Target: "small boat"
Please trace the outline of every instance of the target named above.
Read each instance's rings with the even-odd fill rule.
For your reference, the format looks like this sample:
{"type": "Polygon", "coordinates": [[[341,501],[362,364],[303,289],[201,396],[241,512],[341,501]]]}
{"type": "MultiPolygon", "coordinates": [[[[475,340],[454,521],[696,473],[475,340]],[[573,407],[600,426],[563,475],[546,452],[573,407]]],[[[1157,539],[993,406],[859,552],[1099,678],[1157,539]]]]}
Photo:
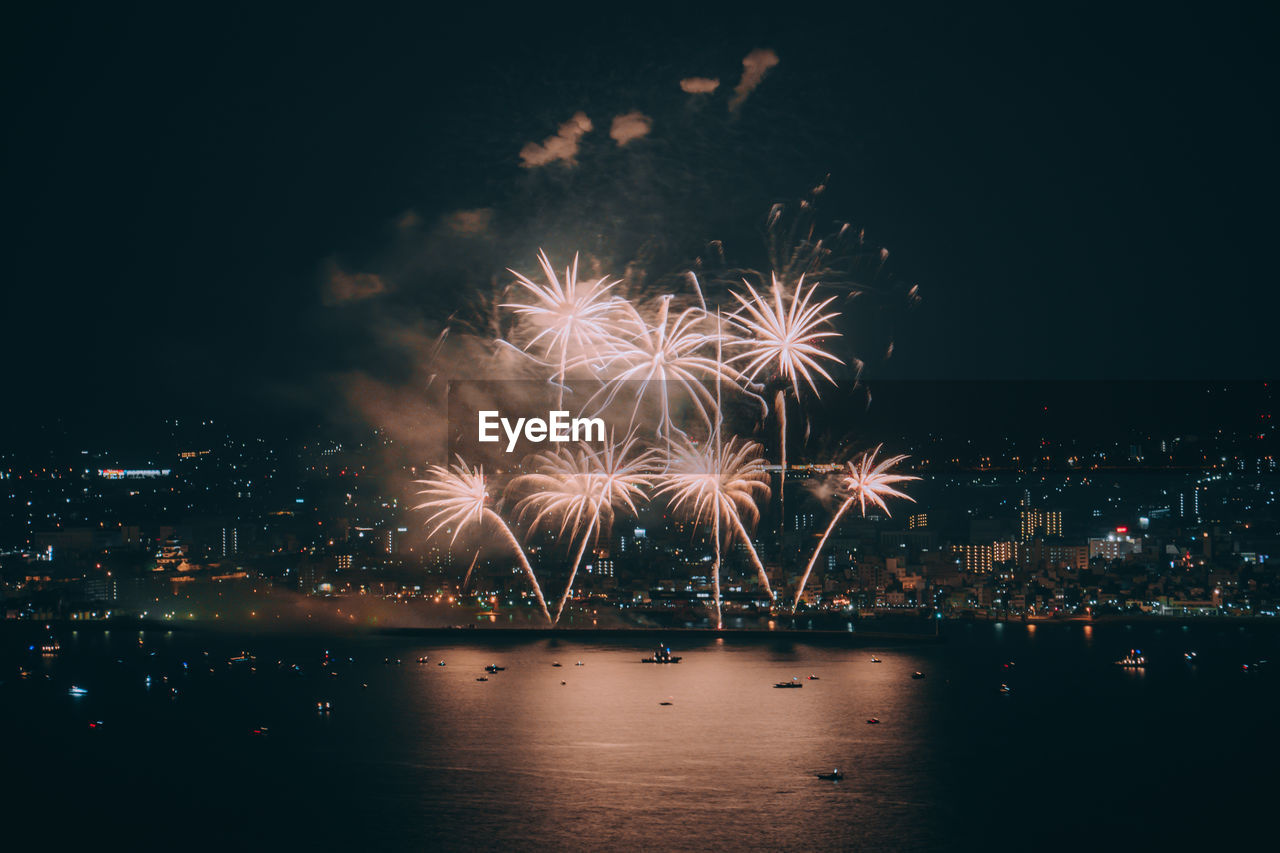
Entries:
{"type": "Polygon", "coordinates": [[[267,736],[269,732],[269,728],[264,726],[260,726],[252,729],[251,734],[255,736],[267,736]]]}
{"type": "Polygon", "coordinates": [[[645,658],[640,661],[645,663],[666,664],[675,664],[681,661],[681,656],[676,656],[672,655],[669,647],[663,646],[659,646],[651,657],[645,658]]]}
{"type": "Polygon", "coordinates": [[[867,724],[879,724],[880,720],[875,717],[866,719],[867,724]]]}
{"type": "Polygon", "coordinates": [[[924,679],[925,675],[920,671],[915,671],[912,676],[912,679],[917,680],[924,679]]]}
{"type": "Polygon", "coordinates": [[[389,657],[384,659],[384,663],[388,665],[400,665],[402,661],[398,658],[391,658],[389,657]]]}
{"type": "Polygon", "coordinates": [[[489,680],[487,676],[481,676],[474,679],[478,682],[486,682],[489,680]]]}
{"type": "Polygon", "coordinates": [[[317,713],[326,714],[330,712],[331,708],[331,703],[327,701],[323,702],[317,702],[316,707],[317,713]]]}
{"type": "Polygon", "coordinates": [[[783,689],[790,688],[802,688],[803,684],[794,678],[791,682],[780,682],[773,685],[774,688],[779,688],[783,689]]]}
{"type": "Polygon", "coordinates": [[[240,655],[228,659],[228,663],[230,664],[251,663],[255,661],[256,657],[246,651],[242,651],[240,655]]]}
{"type": "Polygon", "coordinates": [[[442,667],[447,665],[444,661],[439,661],[436,665],[442,667]]]}
{"type": "Polygon", "coordinates": [[[505,670],[505,667],[499,666],[495,664],[490,664],[484,668],[486,672],[493,673],[505,670]]]}
{"type": "Polygon", "coordinates": [[[417,663],[421,664],[425,664],[429,662],[429,658],[426,656],[422,656],[417,658],[417,663]]]}
{"type": "Polygon", "coordinates": [[[558,662],[555,662],[551,665],[554,667],[562,667],[562,664],[558,662]]]}
{"type": "Polygon", "coordinates": [[[585,665],[582,661],[577,661],[574,665],[580,667],[585,665]]]}
{"type": "Polygon", "coordinates": [[[814,674],[810,674],[807,678],[809,679],[807,680],[820,680],[820,677],[814,674]]]}
{"type": "Polygon", "coordinates": [[[562,686],[567,685],[567,682],[562,680],[561,683],[562,686]]]}
{"type": "Polygon", "coordinates": [[[87,694],[87,689],[72,685],[68,691],[70,695],[75,696],[82,696],[87,694]]]}
{"type": "Polygon", "coordinates": [[[834,781],[840,781],[845,778],[843,773],[842,773],[837,769],[828,774],[816,774],[818,779],[834,781]]]}
{"type": "Polygon", "coordinates": [[[668,700],[665,700],[658,703],[662,706],[670,706],[674,704],[673,702],[668,700]]]}
{"type": "Polygon", "coordinates": [[[1007,683],[1002,683],[999,690],[1000,693],[1006,695],[1011,694],[1012,690],[1007,683]]]}
{"type": "Polygon", "coordinates": [[[881,661],[879,658],[873,655],[870,660],[871,663],[880,663],[881,661]]]}
{"type": "Polygon", "coordinates": [[[1123,658],[1114,662],[1117,666],[1133,668],[1144,667],[1146,662],[1144,657],[1140,650],[1136,649],[1131,649],[1127,655],[1123,658]]]}
{"type": "Polygon", "coordinates": [[[1184,652],[1184,659],[1188,662],[1194,662],[1195,658],[1197,657],[1197,653],[1193,651],[1184,652]]]}

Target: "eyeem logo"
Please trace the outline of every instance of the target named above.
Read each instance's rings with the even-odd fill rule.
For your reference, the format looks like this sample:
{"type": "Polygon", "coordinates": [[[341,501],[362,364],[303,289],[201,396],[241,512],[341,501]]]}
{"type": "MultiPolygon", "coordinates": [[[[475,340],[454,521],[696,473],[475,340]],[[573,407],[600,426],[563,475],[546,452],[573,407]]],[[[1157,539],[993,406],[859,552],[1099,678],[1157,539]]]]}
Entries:
{"type": "Polygon", "coordinates": [[[529,442],[540,443],[548,440],[552,442],[605,441],[605,424],[602,418],[570,417],[570,412],[561,410],[550,411],[547,418],[518,418],[513,422],[509,419],[501,416],[497,410],[480,410],[478,414],[478,441],[485,443],[499,442],[502,437],[498,434],[499,426],[507,439],[506,453],[512,453],[522,435],[529,442]]]}

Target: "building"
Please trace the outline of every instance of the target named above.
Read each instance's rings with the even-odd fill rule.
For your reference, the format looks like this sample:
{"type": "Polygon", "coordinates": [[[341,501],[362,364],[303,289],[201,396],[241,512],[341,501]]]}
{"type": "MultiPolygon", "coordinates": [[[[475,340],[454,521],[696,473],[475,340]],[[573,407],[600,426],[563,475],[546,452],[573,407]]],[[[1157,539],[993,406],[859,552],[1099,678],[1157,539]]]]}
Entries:
{"type": "Polygon", "coordinates": [[[1063,534],[1062,515],[1061,511],[1051,510],[1041,510],[1030,507],[1025,507],[1021,509],[1020,526],[1021,541],[1028,541],[1038,535],[1049,537],[1061,537],[1063,534]]]}
{"type": "Polygon", "coordinates": [[[965,544],[952,546],[952,551],[963,563],[966,571],[986,574],[991,573],[996,565],[1015,559],[1016,553],[1015,543],[1006,541],[979,545],[973,545],[965,544]]]}

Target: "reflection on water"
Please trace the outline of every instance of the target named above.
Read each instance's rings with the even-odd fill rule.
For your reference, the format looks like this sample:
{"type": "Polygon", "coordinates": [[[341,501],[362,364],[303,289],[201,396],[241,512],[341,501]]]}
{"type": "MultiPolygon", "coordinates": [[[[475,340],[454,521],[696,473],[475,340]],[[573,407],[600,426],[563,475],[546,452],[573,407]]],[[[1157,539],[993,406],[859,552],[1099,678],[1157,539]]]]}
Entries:
{"type": "Polygon", "coordinates": [[[779,634],[759,640],[680,633],[663,637],[682,664],[643,664],[651,639],[582,642],[484,633],[431,637],[266,638],[153,632],[67,633],[62,653],[29,679],[14,680],[21,643],[6,643],[0,710],[7,731],[30,732],[13,757],[30,775],[12,802],[34,815],[63,808],[65,779],[92,786],[96,796],[76,800],[90,827],[129,827],[157,838],[236,836],[248,824],[263,842],[465,847],[751,849],[946,848],[1050,831],[1053,840],[1107,831],[1112,839],[1140,829],[1113,806],[1117,795],[1141,814],[1188,784],[1210,798],[1201,781],[1278,754],[1266,708],[1276,697],[1275,678],[1240,676],[1240,659],[1264,657],[1274,645],[1274,634],[1211,628],[1157,635],[1142,626],[953,626],[942,643],[871,644],[779,634]],[[1188,738],[1212,719],[1227,720],[1250,741],[1188,752],[1188,738]],[[1109,663],[1140,639],[1151,665],[1127,672],[1109,663]],[[1200,649],[1196,667],[1186,667],[1182,651],[1193,639],[1200,649]],[[258,656],[252,666],[226,663],[244,648],[258,656]],[[70,682],[89,689],[73,703],[65,694],[70,682]],[[146,676],[179,692],[144,687],[146,676]],[[817,779],[839,767],[843,782],[817,779]],[[1082,822],[1062,828],[1064,809],[1082,822]],[[794,677],[803,689],[773,689],[794,677]]]}

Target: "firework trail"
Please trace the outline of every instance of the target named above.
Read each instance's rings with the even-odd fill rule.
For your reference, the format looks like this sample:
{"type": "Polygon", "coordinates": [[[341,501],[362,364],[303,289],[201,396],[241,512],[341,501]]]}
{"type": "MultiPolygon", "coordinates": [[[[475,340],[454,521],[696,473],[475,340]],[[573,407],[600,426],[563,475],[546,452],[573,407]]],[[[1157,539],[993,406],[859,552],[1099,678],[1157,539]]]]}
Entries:
{"type": "Polygon", "coordinates": [[[719,549],[721,523],[729,529],[728,537],[730,541],[735,533],[743,540],[752,556],[761,581],[771,599],[775,596],[741,517],[746,514],[753,525],[758,519],[757,496],[766,500],[769,494],[768,476],[760,455],[760,446],[753,442],[741,442],[734,436],[726,444],[714,439],[708,447],[700,447],[683,438],[675,442],[667,454],[667,468],[663,475],[664,483],[655,494],[669,494],[673,510],[686,512],[698,524],[712,523],[717,547],[717,555],[713,571],[713,582],[716,593],[717,624],[721,624],[719,589],[720,554],[719,549]]]}
{"type": "Polygon", "coordinates": [[[464,576],[464,578],[460,587],[460,592],[465,590],[478,559],[481,551],[477,550],[464,576]]]}
{"type": "Polygon", "coordinates": [[[474,525],[482,529],[485,519],[495,523],[515,552],[532,586],[539,605],[548,622],[552,622],[540,585],[523,549],[505,521],[488,506],[489,498],[485,485],[483,469],[469,467],[461,457],[457,457],[457,463],[449,467],[433,465],[428,468],[428,479],[415,482],[426,487],[418,493],[424,500],[412,509],[431,512],[425,523],[428,527],[428,536],[433,536],[449,525],[456,525],[450,543],[455,541],[464,528],[474,525]]]}
{"type": "Polygon", "coordinates": [[[855,462],[848,462],[837,478],[837,494],[844,496],[844,500],[828,525],[814,551],[799,584],[792,610],[793,615],[798,608],[805,586],[813,568],[830,534],[840,519],[855,502],[859,503],[861,511],[864,516],[868,502],[890,514],[884,498],[896,497],[915,502],[910,496],[894,488],[894,484],[901,482],[919,480],[919,477],[890,473],[893,467],[908,457],[900,455],[887,458],[877,463],[876,457],[881,449],[881,444],[855,462]]]}
{"type": "Polygon", "coordinates": [[[611,440],[600,448],[582,442],[576,451],[563,449],[534,456],[539,471],[516,478],[511,485],[511,489],[532,488],[537,490],[523,498],[517,505],[517,513],[535,512],[530,529],[560,519],[560,536],[568,530],[570,543],[581,531],[582,540],[573,560],[568,581],[558,603],[554,621],[558,622],[570,594],[585,551],[591,539],[607,533],[612,525],[616,510],[624,510],[635,516],[637,512],[635,501],[644,497],[643,489],[650,485],[655,466],[656,450],[641,448],[634,434],[621,441],[611,440]]]}

